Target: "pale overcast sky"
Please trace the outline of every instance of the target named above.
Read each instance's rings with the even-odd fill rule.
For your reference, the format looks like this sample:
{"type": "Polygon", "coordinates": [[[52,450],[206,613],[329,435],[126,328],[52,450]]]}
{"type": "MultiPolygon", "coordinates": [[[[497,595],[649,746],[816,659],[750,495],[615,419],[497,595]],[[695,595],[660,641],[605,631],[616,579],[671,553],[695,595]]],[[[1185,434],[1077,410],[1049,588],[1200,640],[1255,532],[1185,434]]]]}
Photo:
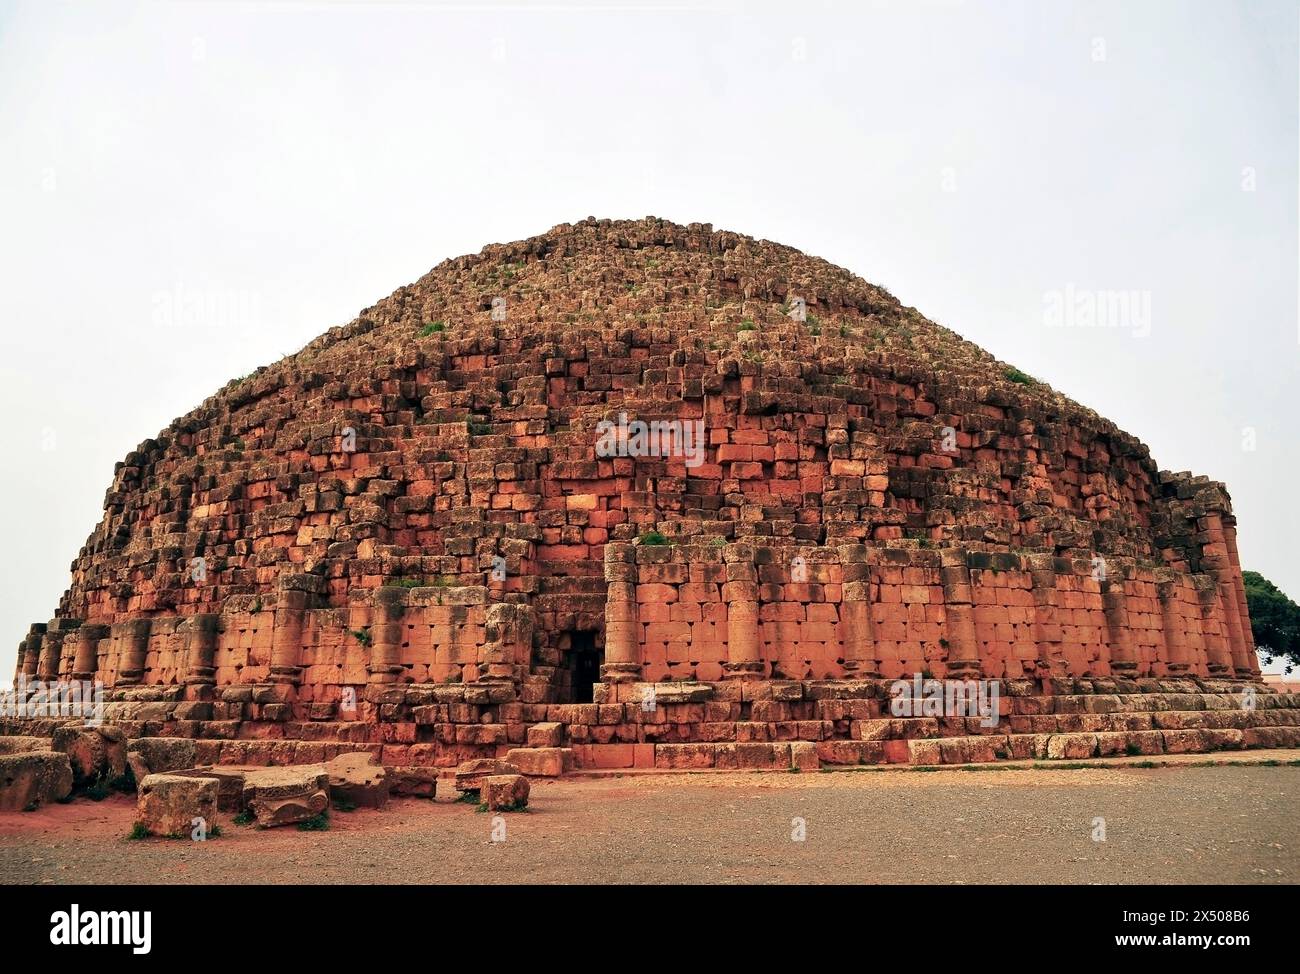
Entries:
{"type": "Polygon", "coordinates": [[[699,221],[788,244],[851,269],[936,320],[1102,413],[1149,444],[1160,466],[1225,480],[1236,505],[1242,560],[1299,598],[1296,405],[1300,355],[1297,209],[1300,71],[1297,2],[995,2],[560,4],[286,3],[66,4],[0,2],[0,392],[10,448],[0,452],[0,508],[8,550],[0,607],[0,683],[12,674],[16,646],[30,622],[49,620],[69,579],[68,566],[98,520],[115,461],[231,379],[291,352],[444,259],[594,215],[699,221]],[[1119,291],[1136,298],[1119,327],[1050,327],[1051,309],[1119,291]]]}

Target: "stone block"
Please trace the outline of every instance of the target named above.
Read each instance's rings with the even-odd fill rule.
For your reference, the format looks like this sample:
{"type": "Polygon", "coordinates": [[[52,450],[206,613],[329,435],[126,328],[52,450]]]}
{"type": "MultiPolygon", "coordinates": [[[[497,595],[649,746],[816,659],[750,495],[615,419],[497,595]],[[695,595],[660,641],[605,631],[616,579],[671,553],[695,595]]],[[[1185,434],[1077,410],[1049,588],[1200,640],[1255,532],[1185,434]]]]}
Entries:
{"type": "Polygon", "coordinates": [[[380,808],[388,803],[390,787],[386,770],[382,765],[372,763],[372,755],[366,752],[352,752],[339,755],[324,763],[329,779],[329,795],[332,803],[349,803],[358,807],[380,808]]]}
{"type": "Polygon", "coordinates": [[[529,748],[546,748],[559,747],[563,745],[564,729],[562,723],[551,721],[530,725],[527,730],[526,741],[529,748]]]}
{"type": "Polygon", "coordinates": [[[55,750],[52,743],[52,739],[48,737],[26,736],[0,736],[0,755],[25,753],[35,751],[44,751],[55,750]]]}
{"type": "Polygon", "coordinates": [[[1201,729],[1181,729],[1179,730],[1163,730],[1158,732],[1162,735],[1165,752],[1169,754],[1192,753],[1202,753],[1211,750],[1208,732],[1201,729]]]}
{"type": "Polygon", "coordinates": [[[938,738],[941,762],[947,764],[988,763],[997,761],[999,748],[1006,754],[1006,737],[998,735],[977,735],[960,737],[938,738]]]}
{"type": "Polygon", "coordinates": [[[54,750],[66,754],[73,773],[74,788],[82,788],[102,781],[106,783],[122,777],[127,768],[126,751],[124,739],[120,730],[109,727],[66,726],[55,729],[52,740],[54,750]]]}
{"type": "Polygon", "coordinates": [[[51,751],[27,751],[18,753],[0,755],[0,812],[22,811],[67,798],[73,788],[73,774],[67,754],[51,751]]]}
{"type": "Polygon", "coordinates": [[[244,810],[244,806],[242,798],[246,772],[242,769],[226,767],[199,767],[170,773],[213,780],[217,783],[218,793],[217,803],[218,811],[236,814],[244,810]]]}
{"type": "Polygon", "coordinates": [[[522,772],[517,766],[507,761],[498,759],[472,759],[459,765],[455,773],[455,788],[463,792],[479,792],[483,779],[496,775],[516,775],[522,772]]]}
{"type": "Polygon", "coordinates": [[[420,766],[395,766],[387,768],[390,794],[395,795],[431,798],[436,797],[438,773],[436,768],[420,766]]]}
{"type": "Polygon", "coordinates": [[[655,768],[678,769],[700,769],[715,767],[715,745],[686,743],[676,744],[655,744],[654,763],[655,768]]]}
{"type": "Polygon", "coordinates": [[[301,822],[328,810],[329,775],[321,764],[254,769],[247,772],[241,800],[246,808],[251,811],[260,826],[270,827],[301,822]]]}
{"type": "Polygon", "coordinates": [[[481,802],[486,805],[489,811],[520,811],[528,805],[530,786],[527,778],[519,774],[489,775],[482,780],[480,791],[481,802]]]}
{"type": "Polygon", "coordinates": [[[1051,736],[1048,741],[1047,752],[1047,759],[1061,759],[1076,760],[1090,758],[1094,756],[1097,750],[1098,743],[1096,734],[1056,734],[1051,736]]]}
{"type": "Polygon", "coordinates": [[[137,784],[150,774],[162,773],[193,768],[196,764],[196,743],[193,739],[176,737],[143,737],[126,742],[127,759],[135,774],[137,784]]]}
{"type": "Polygon", "coordinates": [[[195,826],[194,819],[200,819],[209,831],[215,822],[218,809],[218,784],[216,780],[176,774],[149,774],[139,784],[137,803],[137,822],[154,835],[170,837],[189,837],[195,826]]]}
{"type": "Polygon", "coordinates": [[[789,743],[791,766],[804,771],[814,771],[820,768],[820,760],[816,752],[816,745],[812,742],[797,741],[789,743]]]}
{"type": "Polygon", "coordinates": [[[556,747],[530,748],[512,748],[506,755],[506,761],[519,769],[519,773],[536,777],[558,777],[573,769],[573,749],[556,747]]]}
{"type": "Polygon", "coordinates": [[[1247,728],[1243,732],[1243,746],[1249,748],[1300,748],[1300,726],[1262,726],[1247,728]]]}
{"type": "Polygon", "coordinates": [[[885,749],[882,741],[858,741],[830,740],[816,742],[814,746],[816,755],[822,763],[838,765],[879,764],[885,762],[885,749]]]}
{"type": "Polygon", "coordinates": [[[719,769],[732,770],[787,770],[790,766],[790,744],[783,743],[749,742],[751,743],[726,743],[717,745],[715,749],[715,767],[719,769]]]}
{"type": "Polygon", "coordinates": [[[938,739],[914,739],[908,741],[909,763],[916,765],[937,765],[942,763],[942,754],[938,739]]]}

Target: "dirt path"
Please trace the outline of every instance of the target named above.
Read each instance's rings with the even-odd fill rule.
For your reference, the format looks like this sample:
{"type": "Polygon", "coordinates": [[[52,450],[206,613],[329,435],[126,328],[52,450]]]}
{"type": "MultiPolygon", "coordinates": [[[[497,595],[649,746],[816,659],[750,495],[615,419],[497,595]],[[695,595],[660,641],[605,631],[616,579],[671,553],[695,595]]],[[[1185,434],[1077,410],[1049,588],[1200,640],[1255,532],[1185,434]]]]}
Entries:
{"type": "Polygon", "coordinates": [[[335,812],[329,832],[260,831],[223,822],[223,836],[205,843],[177,840],[126,841],[135,806],[127,797],[54,806],[33,813],[0,815],[0,881],[8,883],[360,883],[565,882],[708,883],[760,882],[943,883],[1032,882],[1096,883],[1296,883],[1300,878],[1300,767],[1229,766],[1015,771],[874,772],[634,777],[534,782],[531,811],[504,816],[505,840],[492,842],[493,816],[452,801],[398,800],[383,811],[335,812]],[[1097,818],[1105,819],[1106,842],[1093,841],[1097,818]]]}

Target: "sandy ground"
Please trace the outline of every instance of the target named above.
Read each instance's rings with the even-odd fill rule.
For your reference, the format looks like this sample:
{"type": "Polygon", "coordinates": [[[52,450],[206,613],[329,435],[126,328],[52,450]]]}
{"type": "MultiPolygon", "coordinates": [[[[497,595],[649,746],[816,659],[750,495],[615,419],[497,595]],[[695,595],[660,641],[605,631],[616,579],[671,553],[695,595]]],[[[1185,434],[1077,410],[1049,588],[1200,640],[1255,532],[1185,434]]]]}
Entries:
{"type": "Polygon", "coordinates": [[[843,771],[834,773],[677,775],[534,781],[531,810],[498,817],[449,800],[398,799],[381,811],[334,812],[329,831],[261,830],[221,821],[223,835],[210,841],[125,839],[134,819],[134,801],[122,795],[97,803],[81,800],[32,812],[0,815],[0,882],[25,884],[246,883],[769,883],[986,883],[991,882],[1292,884],[1300,879],[1300,767],[1241,766],[1046,770],[843,771]],[[1104,819],[1105,842],[1093,840],[1099,819],[1104,819]]]}

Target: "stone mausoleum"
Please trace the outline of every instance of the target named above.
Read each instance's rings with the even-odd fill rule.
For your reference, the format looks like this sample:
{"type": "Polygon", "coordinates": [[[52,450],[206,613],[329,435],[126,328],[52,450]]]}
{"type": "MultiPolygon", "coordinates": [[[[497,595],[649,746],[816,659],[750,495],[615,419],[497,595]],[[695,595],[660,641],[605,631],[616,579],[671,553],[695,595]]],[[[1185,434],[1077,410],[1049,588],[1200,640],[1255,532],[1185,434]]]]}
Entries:
{"type": "MultiPolygon", "coordinates": [[[[231,383],[117,464],[100,521],[73,564],[71,585],[50,621],[33,625],[19,648],[19,678],[103,682],[106,720],[129,736],[190,737],[207,764],[288,764],[368,749],[388,766],[451,766],[470,758],[544,751],[546,768],[815,767],[820,763],[953,762],[1300,745],[1299,700],[1261,684],[1238,559],[1235,521],[1225,487],[1204,477],[1160,471],[1139,440],[842,269],[769,241],[653,219],[589,220],[445,262],[292,356],[231,383]],[[1000,717],[992,726],[966,715],[892,717],[890,681],[922,678],[998,681],[1000,717]]],[[[5,720],[9,734],[46,733],[58,718],[5,720]]]]}

